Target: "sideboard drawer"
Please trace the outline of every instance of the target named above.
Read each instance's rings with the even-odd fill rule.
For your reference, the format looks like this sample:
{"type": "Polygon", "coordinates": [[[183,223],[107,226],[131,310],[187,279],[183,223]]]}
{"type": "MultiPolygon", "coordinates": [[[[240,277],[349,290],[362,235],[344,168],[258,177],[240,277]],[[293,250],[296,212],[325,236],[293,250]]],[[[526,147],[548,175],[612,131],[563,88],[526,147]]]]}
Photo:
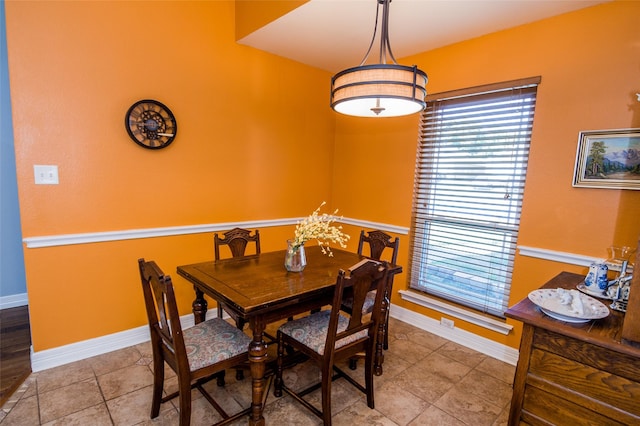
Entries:
{"type": "MultiPolygon", "coordinates": [[[[541,383],[534,380],[526,384],[521,416],[521,420],[531,425],[566,425],[577,426],[581,425],[600,426],[628,425],[637,424],[632,418],[626,417],[620,421],[591,410],[580,403],[576,403],[548,391],[553,391],[558,389],[548,388],[541,383]]],[[[565,392],[563,396],[567,396],[565,392]]]]}
{"type": "Polygon", "coordinates": [[[633,382],[640,383],[640,362],[638,358],[627,354],[615,351],[580,340],[539,328],[535,332],[533,342],[533,347],[541,350],[561,356],[568,359],[574,360],[580,363],[627,379],[633,382]]]}
{"type": "Polygon", "coordinates": [[[640,383],[631,381],[623,377],[618,376],[542,350],[534,349],[531,356],[529,371],[530,381],[546,391],[592,411],[589,418],[600,414],[627,424],[633,421],[640,423],[640,383]]]}

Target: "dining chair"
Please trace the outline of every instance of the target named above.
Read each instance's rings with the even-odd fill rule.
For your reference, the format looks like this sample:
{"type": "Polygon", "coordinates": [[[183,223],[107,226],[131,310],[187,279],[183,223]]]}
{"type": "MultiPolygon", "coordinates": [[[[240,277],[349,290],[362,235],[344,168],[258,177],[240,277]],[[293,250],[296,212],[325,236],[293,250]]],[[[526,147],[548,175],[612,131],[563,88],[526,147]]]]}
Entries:
{"type": "Polygon", "coordinates": [[[224,419],[215,425],[224,425],[250,413],[250,407],[232,415],[227,414],[224,410],[203,387],[203,384],[215,377],[218,373],[248,360],[248,347],[251,340],[247,335],[222,319],[215,318],[199,323],[188,329],[182,329],[173,287],[170,276],[164,274],[154,261],[139,259],[138,262],[145,304],[149,323],[153,356],[153,373],[154,377],[152,401],[150,417],[155,419],[159,414],[160,404],[179,396],[180,426],[189,426],[191,416],[191,389],[197,388],[224,419]],[[162,398],[164,383],[165,363],[177,374],[178,390],[162,398]]]}
{"type": "Polygon", "coordinates": [[[278,350],[274,393],[276,397],[281,397],[283,390],[316,415],[322,419],[325,426],[331,425],[331,382],[341,376],[366,395],[367,405],[374,409],[374,389],[373,385],[375,348],[379,325],[383,315],[382,308],[382,301],[387,283],[388,264],[370,259],[364,259],[350,268],[348,274],[343,270],[339,270],[331,308],[301,318],[288,321],[281,325],[277,332],[278,350]],[[283,382],[283,370],[285,350],[289,347],[299,351],[320,367],[321,373],[321,381],[301,391],[295,392],[283,382]],[[335,362],[352,356],[364,350],[365,355],[365,387],[336,367],[335,362]],[[302,397],[319,388],[322,388],[322,412],[302,397]],[[362,310],[367,294],[373,289],[378,290],[371,315],[363,315],[362,310]],[[353,309],[350,315],[341,310],[343,296],[347,288],[353,293],[353,309]]]}
{"type": "Polygon", "coordinates": [[[251,231],[237,227],[229,231],[223,233],[223,237],[219,237],[217,232],[214,235],[214,244],[215,260],[220,260],[220,246],[225,245],[229,247],[232,257],[240,257],[245,256],[245,252],[248,244],[251,242],[255,243],[255,254],[260,254],[260,239],[259,230],[255,230],[254,235],[250,235],[251,231]]]}
{"type": "Polygon", "coordinates": [[[365,235],[365,230],[361,230],[357,252],[361,255],[366,255],[363,251],[365,242],[369,244],[369,257],[373,259],[380,260],[386,248],[392,248],[390,259],[390,263],[394,265],[396,264],[399,245],[399,239],[397,236],[393,241],[391,236],[381,231],[377,230],[368,231],[365,235]]]}
{"type": "MultiPolygon", "coordinates": [[[[399,245],[399,238],[392,239],[390,235],[378,230],[367,231],[361,230],[357,253],[363,256],[367,256],[364,250],[365,243],[369,246],[368,257],[380,261],[387,248],[391,249],[390,255],[388,255],[391,264],[396,264],[399,245]]],[[[388,350],[388,339],[390,299],[393,285],[393,276],[390,275],[387,290],[384,301],[386,305],[385,315],[382,321],[384,331],[383,334],[383,349],[388,350]]],[[[377,294],[373,291],[368,294],[363,308],[365,313],[370,313],[377,294]]],[[[351,358],[349,362],[349,368],[354,371],[357,367],[357,360],[362,357],[362,353],[351,358]]],[[[351,298],[346,296],[343,309],[350,313],[351,310],[351,298]]]]}
{"type": "MultiPolygon", "coordinates": [[[[214,256],[216,261],[221,260],[220,251],[221,246],[228,246],[232,258],[245,256],[247,246],[251,243],[255,243],[255,254],[257,255],[261,253],[260,244],[260,237],[259,230],[256,230],[252,236],[250,230],[237,227],[225,232],[221,238],[218,233],[214,233],[214,256]]],[[[217,314],[218,318],[223,318],[225,310],[230,315],[235,322],[238,329],[243,330],[246,322],[233,313],[233,311],[226,309],[223,303],[217,302],[217,314]]],[[[244,369],[238,368],[236,371],[236,380],[244,380],[244,369]]],[[[224,386],[224,373],[218,377],[218,386],[224,386]]]]}
{"type": "MultiPolygon", "coordinates": [[[[214,233],[214,252],[215,260],[217,261],[221,259],[220,252],[220,246],[228,246],[232,257],[241,257],[245,256],[246,249],[249,243],[255,243],[255,254],[260,254],[260,237],[259,230],[255,230],[254,235],[251,235],[251,231],[237,227],[229,231],[223,233],[223,237],[219,237],[218,233],[214,233]]],[[[232,317],[236,323],[239,329],[244,328],[245,322],[240,318],[234,317],[232,312],[227,311],[232,317]]],[[[223,317],[224,306],[220,303],[218,303],[217,311],[219,319],[223,317]]]]}

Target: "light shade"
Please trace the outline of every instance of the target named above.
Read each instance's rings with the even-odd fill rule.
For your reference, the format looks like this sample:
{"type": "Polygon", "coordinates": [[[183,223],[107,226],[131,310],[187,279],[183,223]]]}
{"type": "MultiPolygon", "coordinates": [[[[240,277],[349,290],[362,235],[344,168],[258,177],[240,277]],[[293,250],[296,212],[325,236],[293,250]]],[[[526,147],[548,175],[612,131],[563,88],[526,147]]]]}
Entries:
{"type": "Polygon", "coordinates": [[[377,64],[354,67],[341,71],[332,78],[331,85],[331,107],[336,111],[342,114],[365,117],[391,117],[412,114],[423,110],[425,106],[427,75],[415,66],[412,67],[394,64],[377,64]]]}

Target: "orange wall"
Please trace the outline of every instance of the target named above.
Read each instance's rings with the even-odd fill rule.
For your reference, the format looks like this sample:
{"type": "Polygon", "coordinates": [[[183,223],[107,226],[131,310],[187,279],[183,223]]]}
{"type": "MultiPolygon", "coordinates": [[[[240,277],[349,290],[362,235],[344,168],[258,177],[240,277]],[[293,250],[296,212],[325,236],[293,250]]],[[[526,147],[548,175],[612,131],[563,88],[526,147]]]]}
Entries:
{"type": "MultiPolygon", "coordinates": [[[[308,215],[324,200],[331,203],[331,165],[333,156],[334,115],[328,107],[329,73],[234,43],[234,1],[199,2],[30,2],[8,1],[6,7],[8,53],[22,231],[24,237],[289,218],[308,215]],[[178,131],[175,141],[166,149],[155,151],[143,149],[130,140],[124,128],[124,115],[132,103],[149,97],[165,103],[177,117],[178,131]],[[60,185],[34,185],[33,164],[58,164],[60,185]]],[[[207,234],[170,238],[160,238],[24,250],[34,350],[39,351],[144,325],[145,319],[136,262],[138,257],[156,258],[166,272],[174,275],[176,265],[212,258],[212,236],[207,234]]],[[[263,231],[264,250],[281,249],[292,229],[263,231]]],[[[187,313],[193,294],[190,286],[176,277],[184,302],[181,311],[187,313]]]]}
{"type": "MultiPolygon", "coordinates": [[[[418,117],[374,120],[336,116],[328,107],[329,73],[234,43],[234,2],[8,2],[6,6],[8,53],[21,216],[24,237],[297,217],[311,213],[323,199],[347,217],[409,227],[418,117]],[[154,98],[171,107],[178,121],[178,135],[172,146],[156,152],[142,149],[127,138],[123,117],[129,105],[142,98],[154,98]],[[60,186],[37,186],[33,184],[33,164],[58,164],[60,186]],[[160,29],[144,22],[164,22],[160,29]]],[[[402,63],[415,62],[430,75],[430,93],[540,74],[541,78],[519,244],[604,258],[610,244],[634,244],[640,231],[640,192],[570,187],[579,130],[640,127],[640,114],[630,95],[640,90],[640,2],[613,2],[414,56],[402,63]]],[[[34,349],[39,351],[145,325],[143,304],[135,262],[139,256],[157,260],[167,272],[174,275],[176,265],[212,258],[210,234],[191,235],[24,250],[34,349]]],[[[518,256],[514,276],[512,303],[563,269],[584,272],[584,268],[518,256]]],[[[261,229],[263,251],[280,249],[293,227],[261,229]]],[[[455,325],[517,348],[520,329],[506,338],[459,322],[455,325]]],[[[186,281],[175,278],[182,313],[188,313],[193,292],[186,281]]],[[[413,306],[394,294],[393,303],[437,318],[441,315],[413,306]]],[[[402,235],[400,263],[407,266],[408,238],[402,235]]],[[[396,279],[395,289],[406,288],[406,271],[396,279]]],[[[360,229],[346,226],[354,239],[360,229]]]]}
{"type": "MultiPolygon", "coordinates": [[[[614,2],[484,36],[400,60],[405,64],[416,64],[429,75],[428,91],[432,93],[538,75],[543,78],[539,88],[519,240],[520,245],[603,258],[607,257],[607,248],[612,245],[636,245],[640,234],[640,191],[572,188],[572,179],[579,131],[640,127],[640,105],[633,94],[640,91],[640,2],[614,2]]],[[[337,120],[333,202],[342,208],[373,221],[409,227],[417,138],[418,117],[374,120],[340,116],[337,120]],[[371,200],[380,200],[382,205],[374,205],[371,200]]],[[[515,303],[562,270],[585,273],[587,268],[519,256],[516,260],[510,305],[515,303]]],[[[519,326],[507,337],[462,323],[461,327],[514,347],[518,346],[520,337],[519,326]]],[[[395,293],[392,303],[438,318],[442,315],[405,302],[395,293]]],[[[393,289],[407,288],[407,273],[398,276],[393,289]]],[[[401,244],[405,262],[409,244],[406,238],[401,244]]]]}
{"type": "Polygon", "coordinates": [[[271,22],[277,19],[310,0],[236,0],[235,4],[235,21],[236,27],[235,29],[236,39],[239,40],[271,22]]]}

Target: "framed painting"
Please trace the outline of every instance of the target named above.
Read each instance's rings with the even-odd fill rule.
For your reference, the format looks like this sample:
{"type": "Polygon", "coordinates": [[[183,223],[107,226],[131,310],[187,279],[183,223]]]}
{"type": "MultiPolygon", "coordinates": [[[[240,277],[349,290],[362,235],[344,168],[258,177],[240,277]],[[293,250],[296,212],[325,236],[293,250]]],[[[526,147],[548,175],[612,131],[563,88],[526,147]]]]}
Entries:
{"type": "Polygon", "coordinates": [[[573,185],[575,187],[622,189],[640,190],[640,128],[625,129],[594,131],[583,131],[579,134],[573,185]]]}

